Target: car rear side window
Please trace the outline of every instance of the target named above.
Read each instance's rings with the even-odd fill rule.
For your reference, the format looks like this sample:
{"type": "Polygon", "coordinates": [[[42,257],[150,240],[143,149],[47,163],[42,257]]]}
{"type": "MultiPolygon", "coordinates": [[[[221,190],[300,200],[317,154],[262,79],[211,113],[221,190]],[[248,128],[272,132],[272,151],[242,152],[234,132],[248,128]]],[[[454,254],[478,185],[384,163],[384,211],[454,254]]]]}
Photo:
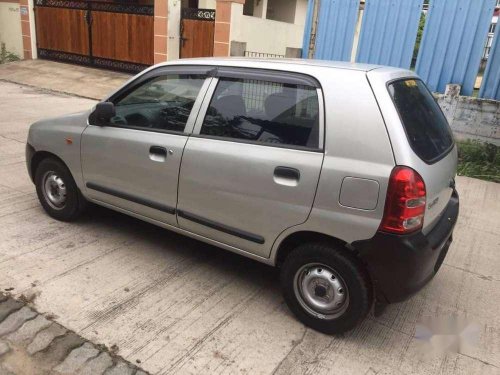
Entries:
{"type": "Polygon", "coordinates": [[[218,137],[250,141],[265,144],[298,146],[319,149],[319,109],[317,89],[313,87],[301,85],[249,79],[220,78],[203,123],[200,134],[218,137]]]}
{"type": "Polygon", "coordinates": [[[451,130],[445,117],[431,93],[422,81],[415,79],[405,79],[392,82],[388,87],[406,132],[411,147],[418,156],[427,163],[431,163],[443,156],[449,151],[453,144],[453,138],[451,130]]]}

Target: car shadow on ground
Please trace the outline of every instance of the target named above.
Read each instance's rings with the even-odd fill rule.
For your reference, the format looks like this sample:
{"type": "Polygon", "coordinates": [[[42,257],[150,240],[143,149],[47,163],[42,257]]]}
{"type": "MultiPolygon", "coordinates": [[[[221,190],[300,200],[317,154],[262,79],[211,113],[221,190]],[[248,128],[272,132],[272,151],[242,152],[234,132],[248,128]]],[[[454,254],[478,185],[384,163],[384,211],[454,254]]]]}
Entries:
{"type": "MultiPolygon", "coordinates": [[[[255,284],[259,288],[264,288],[272,293],[282,304],[286,304],[282,297],[280,285],[279,269],[245,257],[171,231],[116,211],[92,204],[86,213],[77,221],[81,225],[90,225],[99,227],[102,232],[119,230],[136,239],[147,246],[141,246],[142,251],[146,249],[161,249],[162,253],[174,253],[188,258],[188,261],[208,263],[220,274],[224,275],[229,280],[237,279],[245,283],[255,284]]],[[[394,324],[402,310],[406,310],[405,303],[386,306],[381,316],[374,317],[372,310],[364,324],[389,327],[394,324]]],[[[356,336],[356,332],[359,327],[347,334],[356,336]]],[[[287,308],[283,308],[286,314],[293,316],[287,308]]],[[[366,326],[361,330],[367,330],[366,326]]]]}
{"type": "Polygon", "coordinates": [[[88,225],[97,226],[101,232],[121,230],[126,234],[139,240],[149,248],[161,249],[162,252],[173,252],[195,262],[208,262],[220,272],[227,273],[228,277],[237,277],[250,282],[254,281],[266,285],[266,288],[274,290],[277,297],[281,298],[279,283],[279,269],[259,262],[189,237],[177,233],[116,211],[92,204],[78,221],[79,225],[88,225]]]}

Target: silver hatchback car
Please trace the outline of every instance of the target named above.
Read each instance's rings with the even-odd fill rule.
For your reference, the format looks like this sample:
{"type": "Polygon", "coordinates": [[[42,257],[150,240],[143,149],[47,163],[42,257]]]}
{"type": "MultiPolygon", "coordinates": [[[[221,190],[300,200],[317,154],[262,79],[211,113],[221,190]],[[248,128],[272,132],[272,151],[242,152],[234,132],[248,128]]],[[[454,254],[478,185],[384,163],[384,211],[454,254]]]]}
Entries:
{"type": "Polygon", "coordinates": [[[89,201],[280,268],[282,288],[288,306],[304,324],[326,333],[341,333],[354,327],[376,306],[404,300],[423,287],[437,273],[450,245],[460,203],[453,184],[457,165],[457,152],[452,134],[444,116],[425,84],[412,72],[390,67],[303,60],[194,59],[156,65],[136,76],[109,97],[87,112],[37,122],[30,127],[26,150],[27,166],[41,203],[50,216],[63,221],[75,220],[89,201]]]}

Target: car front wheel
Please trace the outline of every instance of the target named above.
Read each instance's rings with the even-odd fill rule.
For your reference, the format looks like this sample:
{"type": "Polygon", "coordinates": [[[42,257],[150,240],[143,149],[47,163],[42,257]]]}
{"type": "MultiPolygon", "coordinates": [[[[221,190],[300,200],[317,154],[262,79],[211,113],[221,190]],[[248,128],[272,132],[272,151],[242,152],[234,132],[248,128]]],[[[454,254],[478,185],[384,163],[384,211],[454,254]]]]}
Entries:
{"type": "Polygon", "coordinates": [[[77,218],[86,206],[86,201],[79,191],[73,178],[67,167],[60,161],[54,158],[48,158],[41,161],[36,170],[35,175],[35,182],[37,194],[40,202],[47,213],[52,217],[58,220],[65,221],[71,221],[77,218]]]}
{"type": "Polygon", "coordinates": [[[372,307],[373,301],[373,288],[367,272],[355,256],[344,249],[334,245],[323,243],[313,243],[299,246],[288,255],[282,267],[281,274],[281,282],[287,304],[302,323],[318,331],[329,334],[342,333],[352,329],[364,319],[372,307]]]}

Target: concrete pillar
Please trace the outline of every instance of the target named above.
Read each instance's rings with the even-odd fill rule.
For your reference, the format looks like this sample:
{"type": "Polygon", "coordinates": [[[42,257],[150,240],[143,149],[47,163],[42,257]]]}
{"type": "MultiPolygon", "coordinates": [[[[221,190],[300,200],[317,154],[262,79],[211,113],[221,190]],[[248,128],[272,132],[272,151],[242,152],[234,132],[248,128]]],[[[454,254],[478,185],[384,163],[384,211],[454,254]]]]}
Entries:
{"type": "Polygon", "coordinates": [[[446,96],[455,97],[455,98],[459,96],[460,94],[461,89],[461,85],[457,84],[447,84],[446,86],[444,95],[446,96]]]}
{"type": "Polygon", "coordinates": [[[31,51],[32,59],[36,59],[38,57],[37,55],[37,51],[36,30],[35,20],[34,5],[34,0],[29,0],[29,9],[30,27],[31,49],[31,51]]]}
{"type": "Polygon", "coordinates": [[[33,3],[30,7],[30,0],[20,0],[19,5],[20,16],[21,22],[21,28],[23,44],[23,54],[22,58],[27,59],[32,59],[36,54],[36,50],[34,53],[35,45],[36,47],[35,35],[31,33],[32,25],[34,26],[34,16],[32,11],[29,10],[33,8],[33,3]]]}
{"type": "Polygon", "coordinates": [[[254,12],[253,16],[256,17],[263,18],[261,19],[266,19],[267,14],[268,0],[260,0],[260,1],[256,7],[254,8],[254,12]]]}
{"type": "Polygon", "coordinates": [[[356,62],[357,51],[359,43],[360,31],[361,33],[362,20],[364,12],[364,4],[362,9],[362,7],[359,8],[358,13],[357,21],[356,25],[354,38],[353,40],[353,44],[351,52],[351,62],[356,62]]]}
{"type": "Polygon", "coordinates": [[[216,14],[214,38],[214,43],[213,56],[221,57],[230,55],[230,46],[231,24],[232,15],[234,10],[238,10],[242,13],[242,7],[246,0],[217,0],[216,9],[216,14]],[[237,9],[238,6],[241,9],[237,9]]]}
{"type": "Polygon", "coordinates": [[[168,30],[167,34],[168,36],[167,55],[167,60],[174,60],[179,59],[180,55],[180,32],[181,12],[182,4],[181,0],[168,0],[168,30]]]}
{"type": "Polygon", "coordinates": [[[155,64],[167,61],[168,29],[168,9],[167,0],[155,0],[154,3],[154,62],[155,64]]]}

